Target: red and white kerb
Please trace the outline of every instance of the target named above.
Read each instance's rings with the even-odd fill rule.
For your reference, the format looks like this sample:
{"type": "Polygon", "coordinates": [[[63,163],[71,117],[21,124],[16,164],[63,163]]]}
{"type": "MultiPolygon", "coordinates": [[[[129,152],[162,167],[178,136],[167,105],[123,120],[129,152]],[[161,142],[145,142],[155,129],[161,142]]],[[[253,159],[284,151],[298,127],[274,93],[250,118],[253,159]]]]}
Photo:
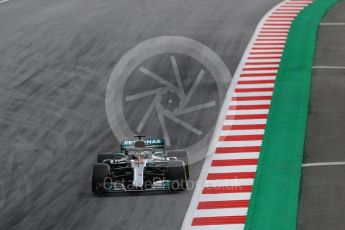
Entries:
{"type": "Polygon", "coordinates": [[[183,229],[226,229],[231,230],[244,228],[259,156],[276,77],[287,37],[291,24],[298,13],[313,1],[289,0],[283,2],[268,13],[258,27],[253,39],[244,56],[244,61],[234,86],[231,96],[226,99],[225,103],[228,103],[227,110],[215,148],[207,167],[207,173],[203,180],[203,188],[195,190],[191,204],[185,218],[183,229]]]}

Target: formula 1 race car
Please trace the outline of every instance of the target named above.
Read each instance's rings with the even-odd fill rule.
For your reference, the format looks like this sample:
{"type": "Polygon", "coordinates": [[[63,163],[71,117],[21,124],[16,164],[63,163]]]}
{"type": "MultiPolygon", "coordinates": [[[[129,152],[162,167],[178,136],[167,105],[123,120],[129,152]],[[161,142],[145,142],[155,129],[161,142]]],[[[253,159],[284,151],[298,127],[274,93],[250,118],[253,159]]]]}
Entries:
{"type": "Polygon", "coordinates": [[[121,152],[117,153],[112,153],[98,154],[97,163],[93,165],[92,180],[92,189],[93,193],[98,194],[116,192],[139,191],[168,190],[184,190],[189,176],[188,157],[186,151],[178,151],[164,152],[164,139],[142,139],[146,136],[137,135],[137,140],[126,140],[121,142],[121,152]]]}

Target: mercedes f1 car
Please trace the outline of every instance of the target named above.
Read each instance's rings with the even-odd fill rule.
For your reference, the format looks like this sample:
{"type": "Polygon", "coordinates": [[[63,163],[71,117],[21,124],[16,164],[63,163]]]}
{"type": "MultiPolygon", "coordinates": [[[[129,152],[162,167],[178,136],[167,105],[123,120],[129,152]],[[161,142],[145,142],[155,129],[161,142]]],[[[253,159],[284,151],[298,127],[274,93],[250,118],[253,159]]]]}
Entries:
{"type": "Polygon", "coordinates": [[[188,157],[186,151],[176,151],[164,152],[164,139],[143,139],[146,137],[138,135],[136,140],[126,140],[121,142],[121,152],[117,153],[112,153],[98,154],[97,163],[93,165],[92,180],[92,189],[93,193],[97,194],[118,192],[137,191],[170,190],[184,190],[189,176],[188,157]]]}

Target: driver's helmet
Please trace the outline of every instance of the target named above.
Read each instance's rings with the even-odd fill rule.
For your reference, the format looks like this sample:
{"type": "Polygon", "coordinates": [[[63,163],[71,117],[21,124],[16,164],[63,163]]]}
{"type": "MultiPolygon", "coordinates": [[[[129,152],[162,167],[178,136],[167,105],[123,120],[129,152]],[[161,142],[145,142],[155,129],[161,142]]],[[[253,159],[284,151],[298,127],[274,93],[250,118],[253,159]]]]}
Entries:
{"type": "Polygon", "coordinates": [[[147,150],[146,149],[142,150],[137,150],[129,151],[129,155],[131,155],[133,159],[151,159],[153,154],[151,150],[147,150]]]}

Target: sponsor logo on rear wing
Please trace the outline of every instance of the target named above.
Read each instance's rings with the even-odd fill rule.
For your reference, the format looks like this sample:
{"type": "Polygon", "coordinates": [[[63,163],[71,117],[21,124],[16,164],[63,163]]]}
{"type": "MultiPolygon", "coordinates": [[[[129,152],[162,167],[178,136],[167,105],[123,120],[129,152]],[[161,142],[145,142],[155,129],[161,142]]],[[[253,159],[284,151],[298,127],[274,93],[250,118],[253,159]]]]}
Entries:
{"type": "MultiPolygon", "coordinates": [[[[151,138],[149,139],[141,140],[145,142],[146,147],[151,148],[164,148],[164,139],[158,139],[160,138],[154,139],[155,138],[151,138]]],[[[121,149],[132,148],[136,147],[135,146],[135,142],[139,140],[123,140],[125,141],[121,141],[121,149]]]]}

